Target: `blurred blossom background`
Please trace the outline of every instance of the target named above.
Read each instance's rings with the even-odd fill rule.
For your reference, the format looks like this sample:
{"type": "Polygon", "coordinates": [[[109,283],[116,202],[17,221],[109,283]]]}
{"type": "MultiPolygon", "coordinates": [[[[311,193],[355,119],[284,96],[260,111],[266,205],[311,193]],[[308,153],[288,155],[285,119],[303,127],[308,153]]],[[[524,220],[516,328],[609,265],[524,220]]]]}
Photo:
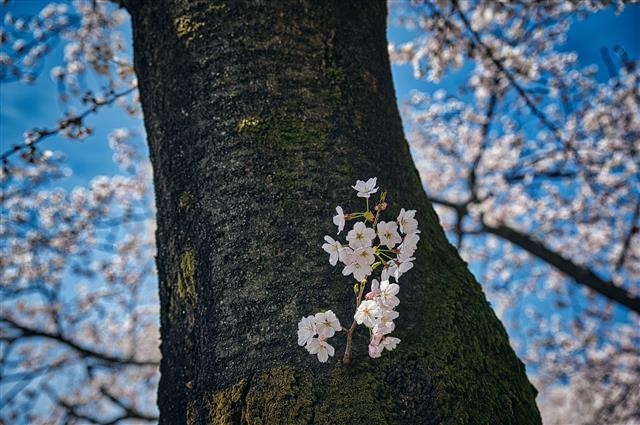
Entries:
{"type": "MultiPolygon", "coordinates": [[[[388,39],[397,96],[407,137],[426,190],[449,237],[473,271],[503,323],[536,388],[545,424],[640,424],[640,26],[640,5],[617,0],[514,2],[440,0],[428,2],[390,1],[388,39]]],[[[2,203],[0,207],[0,422],[5,423],[155,423],[159,357],[158,306],[154,257],[154,195],[132,57],[130,22],[127,13],[114,3],[88,0],[64,1],[14,0],[0,6],[0,139],[2,203]]]]}

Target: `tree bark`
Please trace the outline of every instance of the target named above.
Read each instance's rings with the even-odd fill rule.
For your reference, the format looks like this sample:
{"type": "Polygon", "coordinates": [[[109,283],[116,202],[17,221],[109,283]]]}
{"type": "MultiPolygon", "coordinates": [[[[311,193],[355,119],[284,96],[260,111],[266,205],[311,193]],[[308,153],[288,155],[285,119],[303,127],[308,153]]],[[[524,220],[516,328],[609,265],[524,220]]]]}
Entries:
{"type": "Polygon", "coordinates": [[[392,85],[385,32],[386,10],[385,1],[233,1],[142,0],[127,2],[133,19],[135,62],[153,166],[157,206],[157,261],[161,307],[161,378],[158,399],[162,424],[253,423],[407,423],[539,424],[534,391],[508,342],[507,335],[487,303],[481,289],[445,236],[425,195],[405,141],[392,85]],[[323,235],[336,232],[331,220],[336,204],[348,210],[356,206],[352,183],[375,175],[389,194],[391,218],[403,207],[417,210],[422,233],[414,268],[402,279],[396,335],[403,340],[396,350],[376,360],[367,358],[365,329],[354,336],[354,357],[348,369],[340,364],[345,340],[335,337],[336,356],[323,365],[296,344],[297,323],[302,316],[332,308],[346,326],[353,316],[352,282],[329,264],[321,246],[323,235]]]}

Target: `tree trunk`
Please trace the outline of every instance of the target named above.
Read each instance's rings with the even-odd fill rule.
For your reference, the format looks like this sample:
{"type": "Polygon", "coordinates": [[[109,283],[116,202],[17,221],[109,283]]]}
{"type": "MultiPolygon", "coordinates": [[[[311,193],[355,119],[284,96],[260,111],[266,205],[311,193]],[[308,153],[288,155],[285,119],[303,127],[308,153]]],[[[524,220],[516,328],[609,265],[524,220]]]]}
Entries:
{"type": "Polygon", "coordinates": [[[161,377],[158,400],[162,424],[275,423],[407,423],[540,424],[534,391],[508,342],[507,335],[487,303],[481,289],[445,236],[425,195],[410,156],[397,108],[387,52],[385,1],[246,1],[130,0],[126,3],[133,17],[135,61],[153,166],[157,206],[157,261],[161,307],[161,377]],[[365,329],[354,337],[354,358],[348,368],[340,364],[345,338],[332,338],[337,355],[324,365],[295,343],[299,318],[329,308],[348,326],[354,313],[351,280],[329,265],[321,246],[324,235],[336,233],[331,218],[337,205],[350,209],[355,180],[374,176],[389,193],[390,217],[395,217],[400,207],[416,209],[422,233],[414,269],[402,278],[396,335],[403,340],[396,350],[374,360],[367,357],[365,329]]]}

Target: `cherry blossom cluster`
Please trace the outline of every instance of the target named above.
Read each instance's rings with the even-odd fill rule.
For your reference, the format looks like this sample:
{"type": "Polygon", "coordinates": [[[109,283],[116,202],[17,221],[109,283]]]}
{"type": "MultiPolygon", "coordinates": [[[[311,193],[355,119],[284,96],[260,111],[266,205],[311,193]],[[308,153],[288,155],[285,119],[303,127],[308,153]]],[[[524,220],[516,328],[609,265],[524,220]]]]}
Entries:
{"type": "Polygon", "coordinates": [[[328,344],[326,340],[334,336],[336,331],[342,331],[340,323],[335,314],[330,310],[316,313],[315,316],[311,315],[302,319],[299,324],[298,335],[298,344],[305,347],[311,354],[316,354],[321,362],[326,362],[329,356],[333,356],[335,352],[334,347],[328,344]]]}
{"type": "Polygon", "coordinates": [[[333,221],[340,234],[345,228],[347,221],[357,220],[346,236],[346,243],[335,240],[330,236],[325,236],[325,242],[322,246],[323,250],[329,254],[329,262],[333,267],[342,262],[344,276],[352,276],[356,282],[353,289],[356,297],[356,310],[351,328],[342,328],[336,316],[331,310],[303,318],[298,325],[298,344],[305,347],[311,354],[315,354],[322,363],[335,354],[335,349],[327,343],[327,339],[334,336],[336,331],[346,331],[347,341],[343,362],[348,365],[351,355],[351,339],[357,325],[363,325],[368,328],[370,339],[368,352],[371,358],[379,358],[384,349],[391,350],[395,349],[400,339],[388,335],[395,330],[394,320],[400,315],[395,309],[401,303],[397,296],[400,289],[398,282],[401,276],[413,267],[414,254],[419,240],[418,222],[415,218],[416,211],[401,209],[396,221],[379,221],[381,213],[387,209],[386,192],[381,193],[377,202],[370,208],[370,197],[378,192],[377,178],[373,177],[366,181],[358,180],[353,188],[357,193],[357,197],[365,199],[366,205],[365,211],[347,213],[338,205],[333,221]],[[381,269],[380,280],[372,279],[367,294],[363,293],[375,269],[381,269]],[[391,277],[396,283],[390,282],[391,277]]]}
{"type": "Polygon", "coordinates": [[[360,303],[354,317],[357,324],[363,324],[370,329],[370,334],[371,338],[369,343],[368,350],[370,357],[375,358],[381,357],[382,349],[393,350],[401,340],[394,337],[386,336],[395,329],[395,325],[393,321],[400,315],[394,309],[400,302],[396,296],[399,291],[399,285],[386,280],[381,283],[377,280],[373,278],[370,292],[366,294],[365,300],[360,303]]]}

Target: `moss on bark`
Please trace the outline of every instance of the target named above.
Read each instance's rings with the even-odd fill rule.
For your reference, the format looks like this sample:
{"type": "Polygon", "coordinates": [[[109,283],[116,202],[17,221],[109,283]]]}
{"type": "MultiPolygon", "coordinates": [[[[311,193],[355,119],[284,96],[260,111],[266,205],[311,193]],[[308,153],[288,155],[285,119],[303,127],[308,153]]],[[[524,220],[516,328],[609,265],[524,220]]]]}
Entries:
{"type": "Polygon", "coordinates": [[[177,290],[177,296],[181,302],[191,306],[196,303],[197,299],[196,284],[195,274],[196,272],[196,262],[194,253],[192,249],[188,248],[182,252],[180,259],[177,290]]]}
{"type": "Polygon", "coordinates": [[[324,72],[325,77],[327,80],[327,88],[325,88],[320,91],[320,95],[331,104],[339,104],[342,99],[342,91],[341,86],[344,82],[345,78],[345,73],[343,69],[330,67],[324,72]]]}
{"type": "Polygon", "coordinates": [[[326,140],[326,135],[322,130],[315,125],[282,113],[275,113],[265,118],[257,117],[247,117],[240,120],[237,126],[238,133],[242,135],[252,135],[278,149],[286,150],[301,149],[320,146],[326,140]]]}
{"type": "Polygon", "coordinates": [[[315,383],[312,377],[297,373],[293,369],[285,367],[277,367],[270,371],[261,374],[251,382],[251,386],[247,394],[243,411],[243,419],[248,424],[267,424],[271,423],[306,424],[312,422],[315,399],[314,394],[314,387],[315,383]]]}
{"type": "Polygon", "coordinates": [[[184,191],[180,196],[178,206],[179,210],[184,211],[188,211],[194,204],[194,198],[193,194],[189,191],[184,191]]]}
{"type": "Polygon", "coordinates": [[[215,394],[209,409],[211,424],[224,424],[239,423],[256,425],[277,424],[343,424],[363,422],[371,425],[393,423],[394,406],[390,392],[382,380],[370,373],[352,373],[339,366],[333,368],[327,381],[310,372],[296,370],[290,367],[278,367],[260,374],[251,380],[249,385],[243,380],[215,394]]]}
{"type": "Polygon", "coordinates": [[[215,392],[207,406],[209,413],[210,425],[232,425],[240,422],[243,417],[242,413],[247,384],[246,379],[242,379],[227,389],[215,392]]]}
{"type": "Polygon", "coordinates": [[[198,36],[198,32],[205,26],[205,22],[194,22],[191,17],[185,15],[178,17],[174,20],[174,25],[178,38],[183,39],[186,47],[189,47],[190,43],[198,36]]]}

